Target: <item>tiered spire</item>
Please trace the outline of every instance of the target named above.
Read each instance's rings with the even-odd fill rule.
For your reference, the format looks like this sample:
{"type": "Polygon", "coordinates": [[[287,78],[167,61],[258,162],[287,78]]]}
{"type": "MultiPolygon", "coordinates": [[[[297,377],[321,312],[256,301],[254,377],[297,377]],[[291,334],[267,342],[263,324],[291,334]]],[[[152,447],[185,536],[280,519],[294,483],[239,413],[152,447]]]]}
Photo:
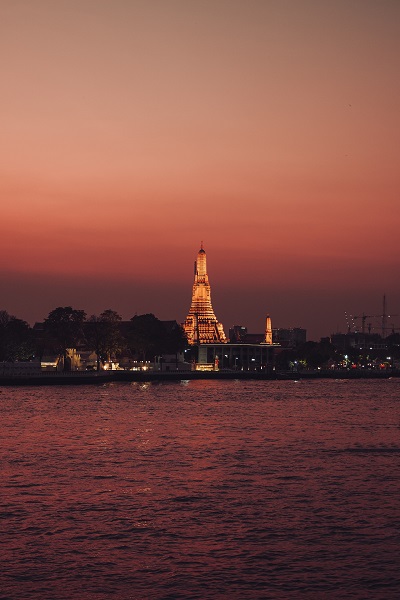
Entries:
{"type": "Polygon", "coordinates": [[[267,313],[266,319],[266,323],[265,334],[264,343],[267,344],[272,345],[273,342],[272,325],[270,316],[267,313]]]}
{"type": "Polygon", "coordinates": [[[183,325],[187,337],[190,344],[219,343],[226,343],[226,338],[222,324],[218,322],[213,310],[211,302],[211,291],[207,271],[206,258],[206,254],[203,248],[203,242],[201,242],[201,247],[199,251],[194,265],[195,273],[192,296],[192,301],[189,313],[183,325]]]}

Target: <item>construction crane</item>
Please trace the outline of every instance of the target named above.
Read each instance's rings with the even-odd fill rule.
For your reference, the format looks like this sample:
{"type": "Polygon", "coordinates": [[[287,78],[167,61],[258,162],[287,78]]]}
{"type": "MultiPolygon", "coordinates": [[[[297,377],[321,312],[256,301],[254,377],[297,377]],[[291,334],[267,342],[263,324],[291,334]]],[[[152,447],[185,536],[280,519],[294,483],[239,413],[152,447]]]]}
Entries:
{"type": "MultiPolygon", "coordinates": [[[[390,330],[394,331],[394,327],[387,327],[387,319],[388,319],[394,316],[400,316],[396,314],[390,315],[387,314],[386,299],[386,295],[383,295],[383,309],[382,314],[376,315],[368,315],[364,313],[361,315],[354,316],[350,315],[351,320],[352,320],[355,332],[357,332],[354,321],[361,318],[361,331],[364,335],[365,329],[366,319],[371,318],[377,318],[381,319],[381,324],[382,338],[384,338],[386,330],[390,330]]],[[[346,312],[346,321],[348,326],[348,330],[350,333],[350,327],[348,317],[346,312]]],[[[369,324],[369,334],[371,330],[371,324],[369,324]]]]}
{"type": "Polygon", "coordinates": [[[385,332],[387,329],[392,330],[393,334],[395,330],[394,326],[390,327],[387,327],[387,318],[391,318],[393,316],[400,316],[397,314],[391,315],[387,315],[386,312],[386,295],[384,295],[383,298],[383,304],[382,325],[382,335],[383,339],[385,336],[385,332]]]}
{"type": "Polygon", "coordinates": [[[361,319],[361,331],[364,335],[365,331],[365,327],[366,319],[369,318],[379,318],[383,316],[381,315],[367,315],[364,313],[360,316],[352,316],[353,320],[361,319]]]}
{"type": "Polygon", "coordinates": [[[386,329],[390,330],[391,334],[395,334],[395,332],[400,331],[400,327],[396,327],[392,326],[386,329]]]}
{"type": "Polygon", "coordinates": [[[348,315],[348,313],[346,311],[344,312],[347,326],[347,332],[348,334],[351,333],[352,329],[355,329],[355,325],[354,320],[353,320],[351,315],[348,315]],[[350,320],[351,318],[351,322],[350,320]]]}

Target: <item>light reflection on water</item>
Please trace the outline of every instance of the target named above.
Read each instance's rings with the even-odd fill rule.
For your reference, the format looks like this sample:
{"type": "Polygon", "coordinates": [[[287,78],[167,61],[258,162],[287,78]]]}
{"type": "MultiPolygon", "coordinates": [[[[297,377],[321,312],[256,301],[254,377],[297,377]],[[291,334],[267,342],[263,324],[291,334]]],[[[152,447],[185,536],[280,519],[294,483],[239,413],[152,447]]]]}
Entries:
{"type": "Polygon", "coordinates": [[[399,551],[400,547],[400,379],[380,381],[200,381],[148,384],[108,384],[100,387],[0,388],[2,490],[0,508],[3,549],[0,579],[0,598],[66,599],[141,598],[353,598],[396,599],[400,597],[399,551]]]}

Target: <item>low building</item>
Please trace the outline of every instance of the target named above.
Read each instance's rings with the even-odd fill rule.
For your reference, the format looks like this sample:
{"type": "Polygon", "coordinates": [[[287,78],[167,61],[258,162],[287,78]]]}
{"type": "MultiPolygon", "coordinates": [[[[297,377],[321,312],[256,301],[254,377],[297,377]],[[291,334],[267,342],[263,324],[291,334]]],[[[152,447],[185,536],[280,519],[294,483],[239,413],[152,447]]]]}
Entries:
{"type": "Polygon", "coordinates": [[[379,334],[372,334],[356,332],[343,334],[341,333],[331,334],[331,344],[341,352],[348,352],[352,350],[385,350],[388,346],[379,334]]]}
{"type": "Polygon", "coordinates": [[[307,339],[306,333],[306,329],[295,327],[293,328],[274,328],[272,331],[273,337],[273,341],[279,344],[283,348],[296,348],[302,344],[306,343],[307,339]]]}
{"type": "Polygon", "coordinates": [[[174,371],[188,371],[192,370],[192,363],[185,361],[185,352],[174,354],[164,354],[161,356],[156,356],[154,363],[154,370],[157,371],[171,372],[174,371]]]}
{"type": "Polygon", "coordinates": [[[273,370],[275,362],[274,356],[277,345],[273,344],[253,344],[241,343],[235,344],[230,343],[222,344],[201,344],[191,349],[194,370],[224,370],[259,371],[261,372],[273,370]]]}
{"type": "Polygon", "coordinates": [[[56,354],[46,355],[42,356],[40,362],[42,370],[47,371],[75,371],[82,370],[81,356],[75,348],[67,348],[66,351],[65,356],[56,354]]]}

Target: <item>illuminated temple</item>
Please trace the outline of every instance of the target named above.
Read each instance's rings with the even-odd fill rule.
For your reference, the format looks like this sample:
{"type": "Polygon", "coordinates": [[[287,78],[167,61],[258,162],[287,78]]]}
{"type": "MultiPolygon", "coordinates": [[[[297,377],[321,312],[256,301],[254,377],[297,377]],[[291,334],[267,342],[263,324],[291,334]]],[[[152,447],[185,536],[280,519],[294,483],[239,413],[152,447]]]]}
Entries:
{"type": "Polygon", "coordinates": [[[226,338],[222,324],[218,322],[213,310],[211,302],[211,290],[207,272],[206,255],[202,243],[195,262],[195,268],[191,307],[188,315],[183,325],[189,344],[201,344],[226,343],[226,338]]]}

